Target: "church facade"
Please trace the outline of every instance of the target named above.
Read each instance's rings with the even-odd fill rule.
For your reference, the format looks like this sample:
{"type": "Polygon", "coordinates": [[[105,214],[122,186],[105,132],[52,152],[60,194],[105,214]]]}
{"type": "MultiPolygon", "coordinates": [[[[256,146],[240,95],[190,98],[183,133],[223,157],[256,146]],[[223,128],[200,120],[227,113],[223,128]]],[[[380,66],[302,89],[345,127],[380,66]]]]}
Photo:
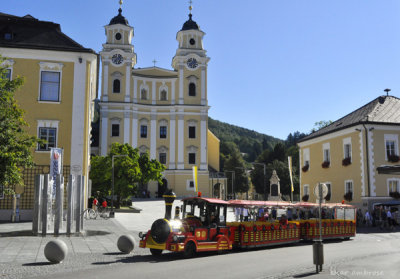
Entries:
{"type": "Polygon", "coordinates": [[[191,196],[195,194],[194,189],[192,166],[198,166],[198,180],[199,190],[206,196],[220,196],[227,179],[218,180],[217,190],[214,185],[217,180],[210,178],[210,170],[217,174],[219,169],[219,139],[208,130],[207,71],[207,66],[210,59],[203,47],[203,38],[205,34],[193,20],[191,12],[188,19],[177,34],[178,47],[175,55],[172,59],[172,69],[165,69],[157,67],[135,68],[137,56],[132,42],[134,35],[134,29],[123,15],[120,7],[118,15],[111,19],[110,23],[105,27],[106,41],[100,54],[102,66],[101,78],[102,84],[100,103],[100,138],[99,155],[106,156],[113,142],[126,143],[138,149],[140,153],[148,153],[151,159],[157,159],[166,166],[162,185],[152,181],[145,189],[140,189],[140,193],[148,191],[152,197],[160,197],[167,188],[173,189],[178,196],[191,196]]]}

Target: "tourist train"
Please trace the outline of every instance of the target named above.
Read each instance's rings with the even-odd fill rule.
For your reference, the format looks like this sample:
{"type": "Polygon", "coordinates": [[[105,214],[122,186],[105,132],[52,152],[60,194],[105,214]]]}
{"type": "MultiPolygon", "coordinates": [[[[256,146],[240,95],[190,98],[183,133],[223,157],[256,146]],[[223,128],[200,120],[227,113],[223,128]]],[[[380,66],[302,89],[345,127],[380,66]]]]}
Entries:
{"type": "Polygon", "coordinates": [[[295,243],[303,240],[332,239],[348,239],[356,235],[356,210],[354,206],[346,204],[322,203],[320,214],[319,204],[306,202],[294,203],[282,201],[260,201],[234,200],[226,201],[214,198],[207,198],[199,196],[182,199],[183,205],[175,207],[175,217],[171,218],[172,205],[176,195],[171,191],[164,196],[166,204],[165,218],[154,221],[149,232],[139,232],[140,248],[149,248],[153,256],[160,256],[163,250],[182,253],[186,257],[193,257],[197,252],[210,251],[216,251],[220,252],[227,251],[237,248],[252,248],[295,243]],[[318,217],[321,213],[321,221],[318,217]]]}

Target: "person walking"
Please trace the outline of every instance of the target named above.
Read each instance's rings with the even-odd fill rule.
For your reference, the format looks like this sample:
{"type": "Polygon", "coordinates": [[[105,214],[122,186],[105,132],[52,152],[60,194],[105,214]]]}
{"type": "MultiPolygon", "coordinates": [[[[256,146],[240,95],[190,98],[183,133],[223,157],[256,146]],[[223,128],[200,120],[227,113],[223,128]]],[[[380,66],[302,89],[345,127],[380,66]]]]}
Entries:
{"type": "Polygon", "coordinates": [[[393,227],[393,221],[390,207],[388,207],[387,212],[386,211],[388,225],[389,229],[391,229],[392,231],[393,227]]]}
{"type": "Polygon", "coordinates": [[[97,211],[98,201],[96,197],[93,199],[92,208],[94,211],[97,211]]]}
{"type": "Polygon", "coordinates": [[[367,227],[371,226],[372,222],[371,221],[371,216],[368,210],[365,212],[364,221],[365,219],[365,223],[367,227]]]}

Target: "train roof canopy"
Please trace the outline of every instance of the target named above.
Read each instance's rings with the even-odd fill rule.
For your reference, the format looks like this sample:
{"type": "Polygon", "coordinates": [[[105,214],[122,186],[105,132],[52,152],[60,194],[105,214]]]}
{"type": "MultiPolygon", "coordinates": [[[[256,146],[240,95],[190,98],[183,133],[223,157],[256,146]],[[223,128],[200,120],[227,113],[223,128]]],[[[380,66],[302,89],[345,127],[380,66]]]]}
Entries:
{"type": "Polygon", "coordinates": [[[227,203],[232,206],[251,207],[286,207],[291,206],[291,203],[290,202],[280,201],[266,201],[248,200],[231,200],[227,203]]]}
{"type": "Polygon", "coordinates": [[[225,201],[216,198],[212,198],[194,197],[190,197],[182,199],[182,201],[193,201],[202,202],[200,201],[207,202],[213,204],[219,204],[226,205],[229,203],[225,201]]]}

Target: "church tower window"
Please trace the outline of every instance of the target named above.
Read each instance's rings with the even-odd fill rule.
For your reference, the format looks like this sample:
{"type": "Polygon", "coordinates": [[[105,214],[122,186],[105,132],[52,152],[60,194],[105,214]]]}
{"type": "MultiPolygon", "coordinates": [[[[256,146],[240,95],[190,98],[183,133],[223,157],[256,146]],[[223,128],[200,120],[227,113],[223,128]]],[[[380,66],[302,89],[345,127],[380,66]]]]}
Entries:
{"type": "Polygon", "coordinates": [[[115,79],[113,82],[113,93],[120,93],[120,81],[119,79],[115,79]]]}
{"type": "Polygon", "coordinates": [[[162,101],[166,101],[167,99],[167,94],[166,90],[162,90],[160,96],[160,100],[162,101]]]}
{"type": "Polygon", "coordinates": [[[142,89],[141,92],[141,99],[143,100],[147,100],[147,93],[146,89],[142,89]]]}
{"type": "Polygon", "coordinates": [[[196,96],[196,87],[195,83],[191,83],[193,82],[189,83],[189,96],[196,96]]]}

